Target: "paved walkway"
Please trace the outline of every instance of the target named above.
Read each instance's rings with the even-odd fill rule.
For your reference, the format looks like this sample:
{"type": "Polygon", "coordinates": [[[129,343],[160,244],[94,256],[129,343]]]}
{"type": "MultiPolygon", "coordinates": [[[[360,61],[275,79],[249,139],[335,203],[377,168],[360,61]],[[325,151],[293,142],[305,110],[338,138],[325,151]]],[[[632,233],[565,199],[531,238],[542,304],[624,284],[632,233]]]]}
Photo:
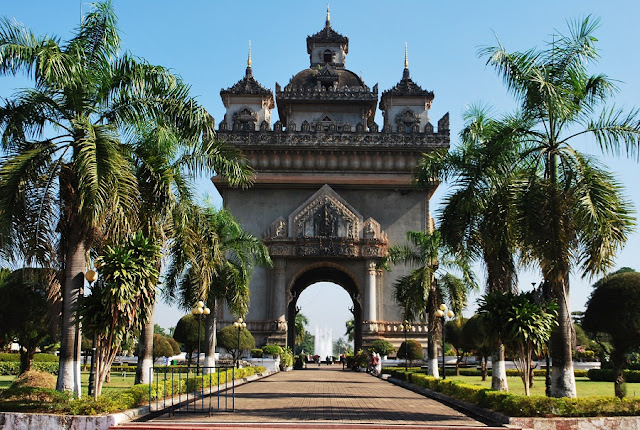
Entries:
{"type": "Polygon", "coordinates": [[[154,419],[146,424],[157,424],[159,428],[170,419],[174,424],[184,423],[226,423],[263,424],[265,428],[271,428],[274,423],[298,424],[304,428],[310,428],[309,424],[325,423],[324,428],[332,428],[331,423],[338,423],[359,426],[366,423],[371,429],[380,425],[386,428],[397,425],[403,428],[424,428],[430,426],[484,427],[484,424],[438,402],[364,373],[341,370],[337,365],[329,367],[323,366],[289,372],[281,372],[272,376],[236,388],[236,412],[215,412],[212,417],[194,414],[178,414],[171,417],[167,415],[154,419]]]}

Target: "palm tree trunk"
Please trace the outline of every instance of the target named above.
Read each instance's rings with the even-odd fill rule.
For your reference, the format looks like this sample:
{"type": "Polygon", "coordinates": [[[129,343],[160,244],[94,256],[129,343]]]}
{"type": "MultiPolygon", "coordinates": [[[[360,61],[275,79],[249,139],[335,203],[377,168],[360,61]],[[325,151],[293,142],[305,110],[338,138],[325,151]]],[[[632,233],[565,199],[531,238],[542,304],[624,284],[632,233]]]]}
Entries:
{"type": "Polygon", "coordinates": [[[155,304],[154,302],[149,310],[150,314],[149,320],[144,326],[139,340],[138,349],[138,359],[136,371],[135,384],[150,384],[153,379],[151,372],[154,363],[153,356],[154,315],[155,304]]]}
{"type": "Polygon", "coordinates": [[[86,250],[78,227],[74,226],[69,229],[69,233],[66,242],[66,251],[63,296],[63,305],[61,327],[61,342],[59,360],[59,371],[56,389],[60,391],[74,391],[78,396],[80,392],[80,383],[76,370],[78,365],[77,356],[79,329],[77,325],[77,303],[84,284],[84,271],[86,267],[86,250]]]}
{"type": "Polygon", "coordinates": [[[205,317],[205,338],[204,340],[205,348],[204,367],[203,372],[205,374],[213,373],[215,365],[216,330],[217,314],[217,301],[214,301],[210,314],[205,317]]]}
{"type": "Polygon", "coordinates": [[[550,391],[551,397],[577,397],[572,358],[572,340],[573,326],[569,306],[569,296],[567,283],[563,281],[557,282],[556,280],[556,285],[551,284],[551,290],[554,295],[558,305],[558,325],[552,333],[551,340],[551,357],[552,361],[551,382],[552,382],[550,391]]]}
{"type": "Polygon", "coordinates": [[[505,358],[505,349],[503,344],[499,343],[498,347],[494,351],[492,355],[492,381],[491,386],[492,390],[501,391],[508,391],[508,385],[506,373],[505,358]]]}

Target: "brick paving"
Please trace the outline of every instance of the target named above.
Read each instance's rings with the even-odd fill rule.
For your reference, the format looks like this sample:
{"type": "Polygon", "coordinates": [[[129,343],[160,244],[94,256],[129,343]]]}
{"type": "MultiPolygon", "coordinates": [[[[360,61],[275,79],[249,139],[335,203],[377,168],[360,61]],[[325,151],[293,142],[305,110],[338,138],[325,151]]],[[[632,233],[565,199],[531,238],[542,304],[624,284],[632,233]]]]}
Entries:
{"type": "Polygon", "coordinates": [[[339,366],[324,366],[279,373],[236,388],[236,412],[216,412],[212,416],[193,414],[164,415],[147,423],[161,426],[170,420],[175,424],[188,422],[193,424],[216,423],[241,423],[246,424],[261,423],[268,429],[272,423],[300,424],[304,428],[310,428],[309,424],[325,423],[324,428],[332,428],[331,423],[338,423],[364,428],[375,428],[379,425],[390,428],[397,425],[403,428],[423,428],[434,426],[484,427],[484,424],[438,402],[364,373],[348,371],[343,371],[339,366]],[[363,423],[370,426],[360,427],[363,423]]]}

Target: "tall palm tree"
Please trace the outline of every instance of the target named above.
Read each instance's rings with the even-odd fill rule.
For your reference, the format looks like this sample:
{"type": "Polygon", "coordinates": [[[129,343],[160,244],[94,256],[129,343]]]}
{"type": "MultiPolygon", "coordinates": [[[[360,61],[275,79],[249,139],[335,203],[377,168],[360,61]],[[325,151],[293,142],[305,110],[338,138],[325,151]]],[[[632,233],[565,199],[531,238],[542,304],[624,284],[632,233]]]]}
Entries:
{"type": "Polygon", "coordinates": [[[436,230],[432,233],[411,231],[407,233],[408,244],[396,245],[389,248],[388,254],[383,264],[387,269],[389,262],[393,264],[405,264],[415,268],[407,275],[399,278],[394,284],[394,296],[396,300],[403,308],[403,316],[405,320],[426,319],[429,328],[428,337],[428,374],[437,378],[438,374],[436,342],[441,321],[435,316],[440,304],[447,302],[449,307],[459,316],[466,305],[467,293],[477,287],[474,276],[468,265],[468,261],[463,254],[456,254],[442,242],[440,232],[436,230]],[[455,271],[461,274],[461,278],[455,276],[448,271],[455,271]]]}
{"type": "MultiPolygon", "coordinates": [[[[447,194],[439,214],[440,229],[444,241],[453,248],[468,255],[475,260],[483,261],[486,272],[486,292],[515,293],[517,276],[515,257],[517,251],[515,230],[516,208],[515,202],[520,154],[519,140],[511,138],[512,127],[520,125],[520,119],[507,117],[500,121],[492,119],[489,108],[477,105],[471,107],[465,114],[466,125],[460,134],[460,145],[453,151],[436,151],[424,154],[417,167],[415,179],[418,186],[428,187],[436,177],[452,183],[451,191],[447,194]]],[[[492,389],[508,391],[505,365],[504,346],[498,342],[492,356],[493,369],[492,376],[492,389]]]]}
{"type": "Polygon", "coordinates": [[[249,284],[254,264],[271,265],[271,261],[266,247],[261,240],[244,231],[228,210],[222,209],[192,207],[182,215],[184,221],[177,230],[172,247],[172,259],[167,276],[167,297],[178,298],[184,309],[189,309],[199,300],[206,302],[211,311],[205,320],[205,367],[215,367],[215,338],[218,309],[219,304],[225,304],[233,314],[239,317],[247,315],[249,303],[249,284]]]}
{"type": "MultiPolygon", "coordinates": [[[[189,88],[167,70],[136,59],[127,53],[120,55],[120,40],[112,5],[108,2],[96,4],[94,10],[86,16],[70,41],[63,44],[56,38],[36,35],[23,25],[5,18],[0,19],[0,75],[25,73],[34,78],[34,88],[21,90],[0,105],[0,128],[5,159],[0,166],[0,244],[7,258],[19,256],[25,247],[27,261],[48,265],[47,260],[54,260],[53,246],[59,236],[61,265],[63,269],[63,309],[58,390],[79,390],[78,355],[75,350],[77,334],[75,327],[78,296],[83,287],[88,252],[98,232],[106,233],[103,228],[105,220],[120,220],[112,224],[126,227],[125,212],[137,206],[135,177],[131,163],[131,146],[127,139],[132,125],[160,121],[180,131],[187,141],[207,144],[210,158],[220,158],[224,148],[214,141],[213,122],[208,114],[189,94],[189,88]]],[[[232,173],[242,167],[239,163],[222,164],[220,174],[232,173]]],[[[194,167],[201,168],[196,160],[194,167]]]]}
{"type": "Polygon", "coordinates": [[[599,21],[588,17],[582,21],[569,22],[569,35],[555,34],[545,49],[510,53],[501,45],[484,48],[479,54],[488,57],[487,63],[495,68],[519,103],[522,126],[513,129],[513,136],[521,141],[524,147],[522,164],[529,170],[519,200],[519,241],[525,261],[538,263],[558,305],[558,325],[552,336],[551,355],[553,361],[551,395],[559,397],[576,397],[572,360],[572,324],[569,306],[569,274],[572,267],[579,266],[583,276],[604,272],[613,264],[615,254],[625,242],[634,224],[630,204],[621,195],[621,187],[607,171],[593,159],[578,151],[572,144],[585,135],[591,135],[603,151],[614,153],[624,149],[628,155],[637,156],[640,139],[640,125],[638,111],[626,113],[614,108],[604,108],[599,116],[595,112],[617,89],[611,80],[603,74],[591,75],[587,71],[590,63],[598,58],[594,34],[599,21]]]}
{"type": "MultiPolygon", "coordinates": [[[[137,131],[137,137],[132,153],[135,175],[138,183],[139,195],[139,208],[136,228],[143,232],[146,236],[155,239],[161,243],[165,252],[175,230],[172,216],[181,212],[175,208],[193,205],[194,200],[192,179],[194,170],[201,170],[210,175],[217,171],[226,171],[235,175],[226,178],[234,185],[246,185],[249,181],[251,171],[244,166],[236,170],[225,169],[225,165],[231,163],[237,156],[231,152],[225,152],[223,157],[209,157],[206,146],[186,143],[178,130],[164,124],[142,124],[137,131]]],[[[155,305],[149,309],[148,321],[144,326],[138,346],[138,362],[136,374],[136,383],[149,383],[151,369],[153,365],[153,335],[154,321],[153,314],[155,305]]],[[[162,266],[162,258],[155,262],[159,271],[162,266]]],[[[176,222],[180,223],[182,218],[178,217],[176,222]]]]}

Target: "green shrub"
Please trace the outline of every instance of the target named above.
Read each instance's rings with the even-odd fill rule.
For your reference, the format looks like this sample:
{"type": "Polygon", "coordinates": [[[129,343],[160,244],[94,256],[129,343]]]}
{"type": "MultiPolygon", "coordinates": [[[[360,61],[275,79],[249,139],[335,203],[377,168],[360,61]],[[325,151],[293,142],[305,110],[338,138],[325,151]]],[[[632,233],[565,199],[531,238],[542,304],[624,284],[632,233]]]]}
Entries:
{"type": "Polygon", "coordinates": [[[640,399],[630,398],[621,399],[614,397],[552,398],[541,396],[525,396],[496,391],[458,381],[444,380],[430,377],[420,371],[413,369],[406,372],[399,368],[385,368],[384,372],[389,373],[395,378],[407,381],[419,386],[443,393],[452,397],[470,402],[485,408],[516,417],[543,416],[561,416],[570,417],[593,416],[627,416],[640,414],[640,399]]]}
{"type": "MultiPolygon", "coordinates": [[[[614,374],[612,369],[590,369],[587,373],[588,378],[593,381],[597,381],[614,382],[614,374]]],[[[640,370],[629,370],[625,369],[623,371],[625,382],[634,383],[640,382],[640,370]]]]}
{"type": "Polygon", "coordinates": [[[293,354],[290,348],[286,347],[280,355],[281,360],[280,365],[281,370],[283,370],[289,367],[293,366],[293,354]]]}
{"type": "Polygon", "coordinates": [[[265,355],[279,356],[282,354],[283,350],[279,345],[273,344],[268,344],[270,345],[266,345],[262,348],[264,356],[265,355]]]}
{"type": "Polygon", "coordinates": [[[263,356],[263,350],[259,348],[255,348],[251,349],[251,356],[254,358],[262,358],[263,356]]]}
{"type": "Polygon", "coordinates": [[[372,352],[376,352],[383,356],[393,353],[395,349],[391,343],[385,339],[377,339],[371,344],[373,345],[369,348],[372,352]]]}
{"type": "Polygon", "coordinates": [[[22,387],[56,389],[56,377],[49,373],[35,370],[31,370],[24,373],[14,380],[11,387],[18,388],[22,387]]]}

